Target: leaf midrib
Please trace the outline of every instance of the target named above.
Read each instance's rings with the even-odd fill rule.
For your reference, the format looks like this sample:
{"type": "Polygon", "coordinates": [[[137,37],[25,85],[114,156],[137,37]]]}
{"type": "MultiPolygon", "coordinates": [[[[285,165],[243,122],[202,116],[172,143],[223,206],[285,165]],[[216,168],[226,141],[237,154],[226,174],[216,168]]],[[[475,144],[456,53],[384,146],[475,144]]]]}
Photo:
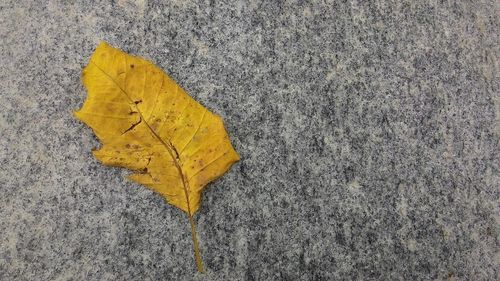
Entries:
{"type": "MultiPolygon", "coordinates": [[[[189,197],[189,184],[186,179],[179,162],[179,154],[176,149],[170,141],[167,143],[158,135],[148,123],[144,117],[140,109],[136,107],[137,111],[139,114],[142,120],[157,139],[161,142],[168,152],[170,156],[171,156],[176,167],[182,180],[184,193],[185,193],[188,210],[188,214],[190,217],[192,216],[189,197]]],[[[130,97],[126,91],[107,73],[98,65],[94,61],[90,60],[90,62],[94,65],[116,85],[132,104],[134,102],[130,97]]],[[[162,79],[165,79],[163,72],[162,79]]],[[[126,84],[126,77],[124,80],[126,84]]],[[[125,75],[127,73],[125,70],[125,75]]]]}

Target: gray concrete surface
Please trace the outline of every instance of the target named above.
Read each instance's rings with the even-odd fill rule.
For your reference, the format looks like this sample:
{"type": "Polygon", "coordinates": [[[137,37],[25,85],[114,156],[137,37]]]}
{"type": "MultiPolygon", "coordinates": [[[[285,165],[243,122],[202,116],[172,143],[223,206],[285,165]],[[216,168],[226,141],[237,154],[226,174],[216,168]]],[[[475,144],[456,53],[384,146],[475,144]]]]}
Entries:
{"type": "Polygon", "coordinates": [[[0,10],[0,280],[499,280],[499,111],[498,42],[499,13],[494,1],[226,1],[201,1],[193,4],[186,1],[24,1],[2,0],[0,10]],[[125,179],[126,171],[101,166],[89,153],[98,143],[89,128],[72,118],[71,111],[80,107],[86,95],[79,75],[100,39],[133,54],[147,57],[165,70],[202,104],[223,116],[233,143],[243,160],[205,191],[200,212],[196,217],[202,254],[208,273],[196,274],[187,217],[150,191],[125,179]]]}

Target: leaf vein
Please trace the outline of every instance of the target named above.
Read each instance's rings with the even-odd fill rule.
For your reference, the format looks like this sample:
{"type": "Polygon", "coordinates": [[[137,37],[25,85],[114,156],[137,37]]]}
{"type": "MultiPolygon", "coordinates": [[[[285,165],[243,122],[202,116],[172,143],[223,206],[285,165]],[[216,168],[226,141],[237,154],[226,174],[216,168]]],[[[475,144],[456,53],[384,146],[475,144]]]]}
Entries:
{"type": "Polygon", "coordinates": [[[193,135],[191,137],[187,144],[183,147],[179,153],[179,156],[181,156],[184,151],[189,145],[193,140],[196,135],[200,129],[204,120],[206,114],[208,110],[205,107],[204,112],[197,128],[193,135]]]}
{"type": "Polygon", "coordinates": [[[192,175],[191,176],[188,180],[189,181],[204,170],[215,162],[220,159],[224,156],[225,156],[228,151],[229,153],[229,150],[226,151],[214,159],[202,168],[192,175]]]}

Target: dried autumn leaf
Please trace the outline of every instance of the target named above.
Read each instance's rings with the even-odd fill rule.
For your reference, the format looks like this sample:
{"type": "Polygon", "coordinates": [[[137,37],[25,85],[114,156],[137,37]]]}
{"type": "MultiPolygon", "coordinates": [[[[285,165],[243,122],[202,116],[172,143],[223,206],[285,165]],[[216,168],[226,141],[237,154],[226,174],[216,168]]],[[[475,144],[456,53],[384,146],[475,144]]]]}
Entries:
{"type": "Polygon", "coordinates": [[[147,60],[127,54],[103,42],[97,47],[88,64],[82,72],[82,80],[89,94],[81,109],[75,112],[76,117],[91,127],[102,144],[101,148],[93,152],[94,156],[105,165],[122,167],[135,171],[128,177],[134,181],[144,185],[163,196],[168,202],[186,212],[190,222],[196,262],[198,270],[202,272],[203,268],[197,240],[193,216],[200,206],[200,194],[206,185],[225,173],[240,158],[231,144],[221,118],[209,111],[193,99],[173,80],[159,68],[147,60]]]}

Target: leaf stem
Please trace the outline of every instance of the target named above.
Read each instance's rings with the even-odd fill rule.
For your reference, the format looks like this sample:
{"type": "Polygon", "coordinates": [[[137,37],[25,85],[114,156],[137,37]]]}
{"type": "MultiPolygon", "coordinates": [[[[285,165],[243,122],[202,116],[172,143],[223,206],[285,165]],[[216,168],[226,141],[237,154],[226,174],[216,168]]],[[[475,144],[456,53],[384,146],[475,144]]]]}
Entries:
{"type": "Polygon", "coordinates": [[[205,272],[204,271],[202,260],[199,248],[199,246],[196,233],[196,229],[195,224],[193,218],[191,214],[188,214],[191,227],[191,230],[193,243],[195,258],[196,263],[198,271],[201,273],[205,272]]]}

